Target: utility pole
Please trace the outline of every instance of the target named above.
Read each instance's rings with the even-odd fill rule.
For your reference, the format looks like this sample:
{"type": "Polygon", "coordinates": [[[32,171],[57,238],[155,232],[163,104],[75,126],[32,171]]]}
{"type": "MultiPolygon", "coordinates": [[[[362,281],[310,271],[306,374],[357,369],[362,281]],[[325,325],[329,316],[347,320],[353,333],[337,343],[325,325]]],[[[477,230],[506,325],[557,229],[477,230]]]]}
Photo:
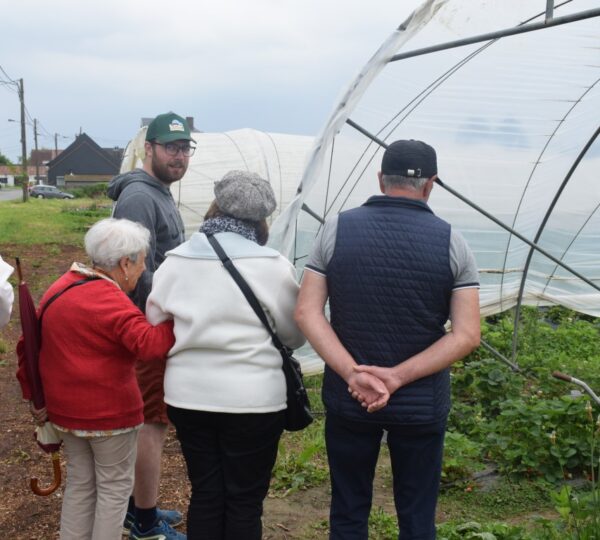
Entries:
{"type": "Polygon", "coordinates": [[[35,153],[36,157],[35,158],[35,164],[36,170],[35,183],[38,184],[39,180],[39,163],[38,142],[37,121],[38,120],[34,118],[34,133],[35,153]]]}
{"type": "Polygon", "coordinates": [[[29,180],[27,172],[26,134],[25,123],[24,85],[22,77],[19,81],[19,88],[18,92],[20,101],[21,119],[21,135],[22,157],[22,180],[23,202],[27,202],[29,194],[28,190],[29,184],[29,180]]]}
{"type": "Polygon", "coordinates": [[[58,147],[57,143],[58,133],[56,133],[55,132],[54,137],[55,153],[54,158],[57,157],[58,153],[58,147]]]}

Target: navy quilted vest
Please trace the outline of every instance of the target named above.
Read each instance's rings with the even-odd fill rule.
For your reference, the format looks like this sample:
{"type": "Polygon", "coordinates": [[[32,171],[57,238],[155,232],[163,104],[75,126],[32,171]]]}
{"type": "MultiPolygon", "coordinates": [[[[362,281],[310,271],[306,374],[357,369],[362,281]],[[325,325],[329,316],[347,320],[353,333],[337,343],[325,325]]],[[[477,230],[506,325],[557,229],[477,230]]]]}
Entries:
{"type": "MultiPolygon", "coordinates": [[[[358,364],[374,364],[387,367],[394,366],[426,348],[444,335],[454,280],[449,262],[450,225],[434,215],[425,203],[405,198],[377,196],[371,198],[362,206],[340,214],[334,253],[327,269],[327,276],[332,328],[358,364]]],[[[346,383],[332,369],[326,368],[323,386],[323,398],[328,411],[356,420],[402,424],[423,424],[443,419],[450,409],[450,382],[448,369],[416,381],[398,390],[383,409],[375,413],[368,413],[348,394],[346,383]]]]}

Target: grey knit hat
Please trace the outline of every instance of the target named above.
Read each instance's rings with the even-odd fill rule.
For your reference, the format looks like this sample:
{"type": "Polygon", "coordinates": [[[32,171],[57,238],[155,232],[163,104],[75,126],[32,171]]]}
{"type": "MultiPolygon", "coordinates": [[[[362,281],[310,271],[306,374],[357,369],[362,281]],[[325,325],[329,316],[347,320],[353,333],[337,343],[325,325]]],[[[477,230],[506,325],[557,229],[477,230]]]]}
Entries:
{"type": "Polygon", "coordinates": [[[224,213],[239,219],[259,221],[271,215],[277,206],[274,193],[270,183],[255,173],[238,170],[231,170],[219,181],[214,183],[214,191],[217,205],[224,213]]]}

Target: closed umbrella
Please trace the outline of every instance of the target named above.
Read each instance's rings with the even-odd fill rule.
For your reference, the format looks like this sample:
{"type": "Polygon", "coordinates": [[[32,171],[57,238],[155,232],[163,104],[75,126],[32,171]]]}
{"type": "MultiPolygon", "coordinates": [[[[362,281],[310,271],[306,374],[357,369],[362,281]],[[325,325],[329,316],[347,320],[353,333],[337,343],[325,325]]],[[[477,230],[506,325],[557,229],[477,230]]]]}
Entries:
{"type": "MultiPolygon", "coordinates": [[[[45,402],[42,384],[39,371],[39,355],[41,343],[41,330],[34,303],[23,276],[19,258],[16,258],[16,264],[19,281],[18,291],[20,316],[22,332],[21,342],[19,343],[29,386],[31,390],[31,399],[35,408],[40,409],[45,406],[45,402]]],[[[44,451],[52,454],[53,472],[53,482],[47,487],[40,487],[38,479],[34,477],[30,480],[31,489],[35,494],[44,496],[52,493],[60,486],[61,478],[60,457],[58,452],[62,441],[60,436],[52,424],[47,421],[43,425],[36,428],[35,437],[38,444],[44,451]]]]}

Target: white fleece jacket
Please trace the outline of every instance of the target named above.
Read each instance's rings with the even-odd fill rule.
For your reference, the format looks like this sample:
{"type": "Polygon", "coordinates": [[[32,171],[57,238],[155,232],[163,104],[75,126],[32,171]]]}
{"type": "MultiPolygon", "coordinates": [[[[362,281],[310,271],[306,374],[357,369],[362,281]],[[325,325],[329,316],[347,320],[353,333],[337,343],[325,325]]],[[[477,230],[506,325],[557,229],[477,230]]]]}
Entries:
{"type": "Polygon", "coordinates": [[[11,314],[14,297],[13,289],[8,280],[13,271],[12,267],[3,261],[2,257],[0,255],[0,328],[4,327],[8,322],[11,314]]]}
{"type": "MultiPolygon", "coordinates": [[[[185,409],[234,413],[257,413],[278,411],[286,408],[286,391],[281,358],[268,333],[202,233],[195,233],[189,240],[167,254],[167,258],[155,273],[146,308],[147,319],[154,324],[173,317],[176,342],[168,356],[164,385],[166,404],[185,409]]],[[[288,260],[274,250],[260,246],[235,233],[226,232],[215,236],[258,298],[280,340],[292,350],[299,347],[306,341],[292,318],[298,290],[295,269],[288,260]]]]}

